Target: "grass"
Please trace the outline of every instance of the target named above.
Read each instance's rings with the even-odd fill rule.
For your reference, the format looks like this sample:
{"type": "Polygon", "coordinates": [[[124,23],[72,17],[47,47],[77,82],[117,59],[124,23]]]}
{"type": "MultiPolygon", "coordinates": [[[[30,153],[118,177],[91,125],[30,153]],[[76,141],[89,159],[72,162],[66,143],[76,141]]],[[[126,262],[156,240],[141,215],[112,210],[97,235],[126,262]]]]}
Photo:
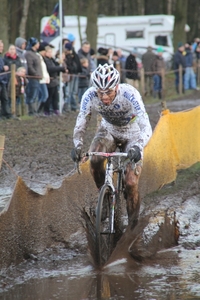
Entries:
{"type": "Polygon", "coordinates": [[[200,162],[197,162],[197,163],[193,165],[189,168],[180,170],[177,172],[177,177],[175,181],[162,187],[163,188],[159,190],[151,193],[146,196],[161,196],[165,195],[174,194],[179,191],[187,189],[193,182],[197,180],[198,177],[200,177],[200,162]]]}
{"type": "MultiPolygon", "coordinates": [[[[179,94],[177,94],[175,87],[175,78],[174,73],[168,73],[170,74],[166,74],[165,81],[165,88],[163,92],[163,100],[167,102],[168,101],[177,100],[181,98],[181,96],[185,98],[186,96],[190,97],[194,92],[194,90],[189,90],[185,91],[185,93],[181,95],[179,94]]],[[[144,97],[143,97],[145,104],[152,104],[160,102],[160,100],[151,96],[146,96],[144,97]]]]}

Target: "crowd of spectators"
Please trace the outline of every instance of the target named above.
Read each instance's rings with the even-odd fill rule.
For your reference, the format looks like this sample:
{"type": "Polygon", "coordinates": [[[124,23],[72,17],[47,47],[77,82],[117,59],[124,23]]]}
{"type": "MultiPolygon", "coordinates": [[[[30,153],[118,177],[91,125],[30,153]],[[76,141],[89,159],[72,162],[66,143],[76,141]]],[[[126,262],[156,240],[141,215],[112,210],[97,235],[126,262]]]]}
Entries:
{"type": "MultiPolygon", "coordinates": [[[[62,55],[60,58],[60,51],[55,49],[52,45],[44,42],[39,42],[36,38],[32,37],[28,40],[21,37],[17,37],[14,44],[10,45],[7,51],[4,51],[4,46],[3,41],[0,41],[0,106],[1,110],[0,117],[2,119],[14,118],[11,112],[11,88],[10,77],[11,65],[15,63],[16,69],[16,115],[19,117],[21,113],[20,108],[20,102],[22,98],[24,99],[28,115],[32,116],[36,115],[45,116],[56,115],[60,115],[59,96],[60,83],[58,74],[62,73],[62,90],[63,94],[62,103],[62,113],[67,113],[79,110],[79,106],[83,95],[90,85],[90,75],[99,64],[113,64],[121,75],[121,83],[127,83],[138,89],[140,88],[140,73],[138,59],[139,52],[134,48],[126,57],[120,49],[104,48],[100,47],[95,54],[95,52],[88,41],[84,41],[78,51],[75,50],[76,37],[70,33],[62,41],[62,55]]],[[[188,89],[197,89],[197,83],[196,72],[194,72],[194,62],[200,59],[200,39],[195,39],[194,43],[179,43],[173,59],[173,65],[175,77],[175,87],[178,94],[180,92],[179,87],[180,75],[179,66],[182,65],[182,82],[183,92],[188,89]]],[[[165,69],[165,63],[163,57],[163,47],[158,47],[155,52],[149,45],[147,50],[141,57],[141,63],[144,69],[145,89],[145,95],[149,95],[162,99],[162,70],[165,69]]]]}

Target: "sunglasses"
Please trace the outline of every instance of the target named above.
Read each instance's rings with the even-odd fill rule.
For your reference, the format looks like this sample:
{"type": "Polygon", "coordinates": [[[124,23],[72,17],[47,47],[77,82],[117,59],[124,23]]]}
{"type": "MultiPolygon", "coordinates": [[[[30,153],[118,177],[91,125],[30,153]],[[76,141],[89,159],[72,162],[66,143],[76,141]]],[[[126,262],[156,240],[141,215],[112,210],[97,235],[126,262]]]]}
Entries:
{"type": "Polygon", "coordinates": [[[112,94],[113,92],[114,90],[115,92],[115,87],[114,89],[110,89],[106,91],[104,91],[98,90],[97,92],[100,97],[104,96],[102,95],[107,95],[108,96],[112,94]]]}

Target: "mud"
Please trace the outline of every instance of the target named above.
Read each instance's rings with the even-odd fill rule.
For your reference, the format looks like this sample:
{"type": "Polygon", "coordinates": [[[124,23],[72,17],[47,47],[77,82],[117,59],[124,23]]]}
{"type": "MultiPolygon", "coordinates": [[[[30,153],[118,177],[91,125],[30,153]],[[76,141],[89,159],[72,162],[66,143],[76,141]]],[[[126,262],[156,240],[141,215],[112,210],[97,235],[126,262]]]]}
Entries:
{"type": "MultiPolygon", "coordinates": [[[[198,230],[200,221],[199,201],[200,197],[200,175],[196,174],[177,190],[171,185],[166,186],[164,195],[155,193],[145,197],[141,207],[141,217],[170,209],[175,210],[180,226],[179,244],[173,248],[159,251],[157,255],[147,261],[130,263],[124,255],[115,259],[115,263],[108,265],[101,274],[97,273],[92,264],[89,256],[85,252],[87,242],[81,241],[80,237],[83,233],[74,236],[70,247],[57,244],[40,254],[33,254],[24,258],[23,262],[16,267],[12,266],[7,269],[2,269],[0,273],[0,298],[5,299],[119,299],[200,299],[200,278],[199,273],[200,239],[198,230]]],[[[47,183],[55,187],[61,186],[63,180],[74,173],[74,167],[70,157],[70,151],[72,147],[72,133],[77,114],[73,113],[61,117],[37,118],[20,121],[14,120],[0,122],[0,134],[5,134],[6,138],[4,156],[4,161],[0,175],[0,188],[3,195],[1,203],[2,208],[9,198],[18,174],[22,177],[29,187],[42,193],[47,183]]],[[[200,104],[200,100],[196,99],[174,101],[167,103],[167,107],[173,111],[185,110],[200,104]]],[[[147,106],[152,126],[155,127],[161,112],[161,103],[147,106]]],[[[96,129],[96,116],[93,116],[85,141],[85,149],[87,149],[96,129]]],[[[77,221],[73,220],[71,226],[77,227],[77,221]]],[[[121,253],[125,250],[121,248],[121,253]]]]}

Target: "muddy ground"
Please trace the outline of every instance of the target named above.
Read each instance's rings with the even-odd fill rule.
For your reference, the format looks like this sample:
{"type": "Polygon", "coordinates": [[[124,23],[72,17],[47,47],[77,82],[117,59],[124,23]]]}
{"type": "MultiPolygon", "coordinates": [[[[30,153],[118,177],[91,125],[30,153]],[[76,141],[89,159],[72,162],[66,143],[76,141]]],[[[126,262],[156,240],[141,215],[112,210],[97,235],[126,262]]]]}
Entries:
{"type": "MultiPolygon", "coordinates": [[[[47,184],[58,186],[62,181],[64,177],[68,176],[74,172],[74,165],[70,157],[70,152],[73,146],[72,138],[73,130],[78,112],[72,112],[61,116],[43,117],[35,117],[18,120],[7,120],[0,121],[0,135],[5,135],[5,148],[3,156],[4,161],[0,173],[0,188],[12,188],[17,175],[21,176],[30,188],[40,190],[47,184]]],[[[179,111],[191,108],[200,104],[200,92],[196,91],[190,97],[186,96],[176,100],[167,102],[167,107],[172,111],[179,111]]],[[[153,128],[157,125],[162,108],[161,103],[158,102],[154,104],[147,104],[146,107],[153,128]]],[[[93,115],[85,137],[85,141],[84,150],[87,150],[96,129],[97,120],[96,115],[93,115]]]]}

